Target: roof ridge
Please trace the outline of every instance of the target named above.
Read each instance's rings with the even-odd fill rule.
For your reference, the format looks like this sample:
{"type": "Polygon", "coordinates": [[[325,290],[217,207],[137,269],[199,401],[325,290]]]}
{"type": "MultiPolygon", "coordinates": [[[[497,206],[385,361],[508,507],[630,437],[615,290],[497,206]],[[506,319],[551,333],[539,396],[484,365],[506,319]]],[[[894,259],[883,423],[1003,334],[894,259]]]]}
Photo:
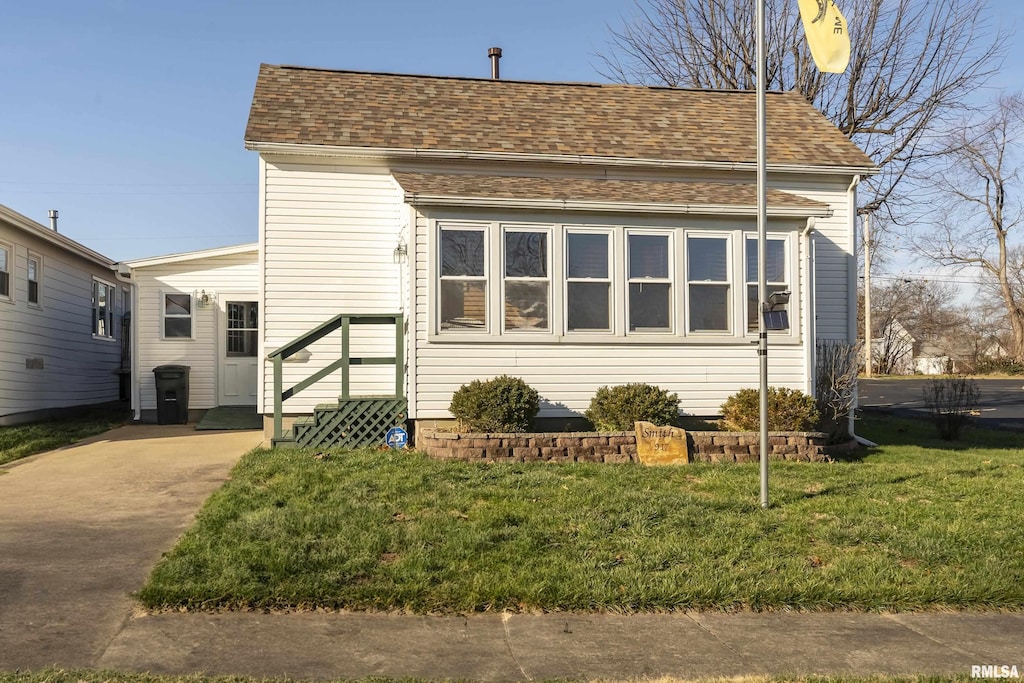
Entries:
{"type": "MultiPolygon", "coordinates": [[[[609,82],[607,83],[579,81],[551,81],[520,79],[494,79],[489,77],[422,74],[332,68],[328,67],[315,67],[287,64],[274,64],[264,63],[263,66],[287,70],[329,73],[420,79],[432,79],[448,81],[474,81],[490,83],[535,85],[564,87],[568,86],[590,88],[610,88],[661,90],[676,92],[702,92],[732,94],[755,94],[754,90],[719,88],[674,86],[609,82]]],[[[788,95],[798,92],[794,90],[768,90],[767,94],[788,95]]]]}

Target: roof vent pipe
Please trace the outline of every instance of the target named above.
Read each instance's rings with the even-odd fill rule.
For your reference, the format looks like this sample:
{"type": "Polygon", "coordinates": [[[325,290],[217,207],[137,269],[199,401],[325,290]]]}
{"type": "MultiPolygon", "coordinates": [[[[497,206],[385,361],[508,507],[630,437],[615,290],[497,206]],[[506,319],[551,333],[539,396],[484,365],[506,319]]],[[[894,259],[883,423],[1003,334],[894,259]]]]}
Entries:
{"type": "Polygon", "coordinates": [[[54,209],[50,209],[49,212],[50,226],[53,231],[56,232],[58,231],[57,225],[58,215],[58,210],[54,209]]]}
{"type": "Polygon", "coordinates": [[[488,49],[488,56],[491,61],[491,77],[494,81],[500,79],[499,66],[499,61],[502,55],[502,49],[499,47],[492,47],[488,49]]]}

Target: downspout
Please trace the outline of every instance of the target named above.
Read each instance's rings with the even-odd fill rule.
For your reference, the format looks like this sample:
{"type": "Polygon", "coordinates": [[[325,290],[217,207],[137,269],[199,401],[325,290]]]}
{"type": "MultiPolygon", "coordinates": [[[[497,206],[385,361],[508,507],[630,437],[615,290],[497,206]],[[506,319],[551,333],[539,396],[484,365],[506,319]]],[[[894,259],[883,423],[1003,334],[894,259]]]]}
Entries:
{"type": "Polygon", "coordinates": [[[141,418],[141,404],[139,388],[138,359],[139,354],[138,350],[139,336],[137,327],[138,303],[138,295],[136,283],[130,276],[122,275],[121,267],[127,268],[130,274],[130,267],[121,263],[114,263],[113,270],[115,279],[119,282],[128,285],[131,298],[132,327],[130,329],[130,353],[131,391],[130,401],[133,414],[133,421],[138,422],[141,418]]]}
{"type": "Polygon", "coordinates": [[[806,226],[802,233],[803,245],[805,257],[805,282],[803,288],[802,304],[803,310],[803,333],[805,348],[805,356],[806,370],[805,374],[807,384],[805,388],[808,395],[815,395],[816,381],[816,323],[815,271],[815,240],[813,235],[816,221],[814,217],[809,217],[806,222],[806,226]]]}
{"type": "MultiPolygon", "coordinates": [[[[859,255],[858,243],[856,237],[856,227],[857,211],[856,190],[861,178],[858,174],[854,176],[848,190],[849,205],[848,234],[851,240],[852,262],[848,276],[848,343],[855,344],[857,335],[857,266],[859,255]]],[[[873,447],[878,444],[855,434],[855,413],[859,403],[858,391],[855,386],[853,400],[853,407],[848,417],[848,432],[852,438],[862,445],[873,447]]]]}

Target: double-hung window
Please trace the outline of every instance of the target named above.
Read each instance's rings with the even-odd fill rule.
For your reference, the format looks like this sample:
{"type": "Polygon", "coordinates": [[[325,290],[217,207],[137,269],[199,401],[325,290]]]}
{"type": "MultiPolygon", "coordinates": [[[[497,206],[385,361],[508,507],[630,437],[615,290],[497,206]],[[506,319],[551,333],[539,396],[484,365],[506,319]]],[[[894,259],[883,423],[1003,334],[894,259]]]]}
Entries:
{"type": "Polygon", "coordinates": [[[94,279],[92,283],[92,335],[110,340],[114,338],[114,319],[115,315],[116,287],[100,280],[94,279]]]}
{"type": "Polygon", "coordinates": [[[588,232],[571,230],[566,233],[566,325],[568,332],[591,331],[607,332],[613,330],[611,278],[611,232],[588,232]]]}
{"type": "Polygon", "coordinates": [[[550,300],[549,232],[514,228],[505,228],[502,257],[504,265],[504,330],[550,330],[549,304],[550,300]]]}
{"type": "Polygon", "coordinates": [[[162,307],[162,328],[163,338],[170,339],[192,338],[192,295],[185,293],[164,293],[162,307]]]}
{"type": "Polygon", "coordinates": [[[628,331],[633,332],[656,331],[670,331],[672,327],[672,274],[670,269],[672,249],[670,234],[646,234],[629,232],[627,236],[628,268],[628,331]]]}
{"type": "Polygon", "coordinates": [[[453,330],[486,331],[488,327],[487,302],[488,293],[487,282],[487,234],[485,228],[457,227],[441,227],[440,235],[440,330],[453,330]]]}
{"type": "MultiPolygon", "coordinates": [[[[789,290],[787,271],[787,243],[785,238],[769,237],[766,241],[766,273],[767,295],[770,296],[774,293],[789,290]]],[[[746,247],[747,318],[747,330],[756,332],[759,328],[758,321],[759,304],[758,299],[758,246],[756,238],[749,237],[745,239],[746,247]]],[[[778,304],[774,310],[788,310],[788,304],[778,304]]]]}
{"type": "Polygon", "coordinates": [[[27,262],[27,299],[29,304],[39,305],[40,303],[41,258],[29,252],[27,262]]]}
{"type": "Polygon", "coordinates": [[[0,299],[8,300],[11,298],[10,275],[12,256],[12,249],[8,246],[4,244],[0,244],[0,299]]]}
{"type": "Polygon", "coordinates": [[[687,254],[689,331],[696,333],[712,332],[729,333],[731,329],[732,308],[730,304],[730,240],[728,236],[700,235],[690,233],[687,237],[686,246],[687,254]]]}

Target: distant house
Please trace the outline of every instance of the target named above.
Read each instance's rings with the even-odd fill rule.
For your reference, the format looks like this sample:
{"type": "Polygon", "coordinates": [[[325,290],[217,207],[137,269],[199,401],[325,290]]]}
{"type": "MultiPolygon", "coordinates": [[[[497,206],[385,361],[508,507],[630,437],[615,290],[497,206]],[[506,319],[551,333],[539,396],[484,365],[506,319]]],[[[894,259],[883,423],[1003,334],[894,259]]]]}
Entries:
{"type": "Polygon", "coordinates": [[[158,420],[154,369],[164,365],[189,366],[189,389],[188,404],[192,420],[208,408],[229,405],[257,405],[259,315],[258,244],[246,244],[142,259],[125,262],[136,285],[136,334],[133,340],[134,376],[132,404],[139,419],[150,423],[158,420]]]}
{"type": "Polygon", "coordinates": [[[899,375],[913,374],[921,371],[915,370],[916,362],[916,346],[917,340],[905,326],[897,320],[890,320],[884,324],[877,337],[872,339],[871,352],[874,371],[880,374],[899,375]]]}
{"type": "Polygon", "coordinates": [[[62,409],[119,400],[122,393],[121,375],[127,372],[127,340],[131,298],[128,284],[118,279],[112,260],[6,207],[0,205],[0,426],[32,421],[62,409]]]}
{"type": "MultiPolygon", "coordinates": [[[[371,73],[262,65],[244,140],[259,156],[260,260],[260,359],[257,410],[270,417],[326,416],[325,404],[360,395],[402,395],[412,421],[446,420],[452,394],[464,383],[505,373],[521,377],[543,396],[542,418],[580,417],[599,386],[648,381],[679,394],[683,412],[713,416],[729,394],[758,383],[756,273],[755,93],[619,85],[528,82],[371,73]]],[[[768,94],[768,279],[771,292],[788,291],[788,325],[770,333],[770,383],[813,392],[815,339],[856,340],[854,226],[858,181],[877,170],[869,158],[798,94],[768,94]]]]}

